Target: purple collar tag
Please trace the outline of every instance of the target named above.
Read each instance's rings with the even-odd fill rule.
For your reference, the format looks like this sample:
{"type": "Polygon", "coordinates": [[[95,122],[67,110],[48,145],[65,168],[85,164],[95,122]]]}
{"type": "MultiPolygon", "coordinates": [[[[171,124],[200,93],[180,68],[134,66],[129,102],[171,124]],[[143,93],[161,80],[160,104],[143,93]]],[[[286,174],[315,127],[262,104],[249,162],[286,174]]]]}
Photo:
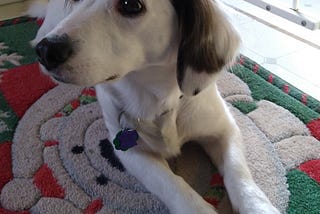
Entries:
{"type": "Polygon", "coordinates": [[[115,149],[123,151],[126,151],[131,148],[137,145],[137,141],[139,137],[137,131],[133,129],[124,129],[120,131],[119,131],[116,136],[114,140],[113,141],[114,146],[115,144],[115,149]]]}

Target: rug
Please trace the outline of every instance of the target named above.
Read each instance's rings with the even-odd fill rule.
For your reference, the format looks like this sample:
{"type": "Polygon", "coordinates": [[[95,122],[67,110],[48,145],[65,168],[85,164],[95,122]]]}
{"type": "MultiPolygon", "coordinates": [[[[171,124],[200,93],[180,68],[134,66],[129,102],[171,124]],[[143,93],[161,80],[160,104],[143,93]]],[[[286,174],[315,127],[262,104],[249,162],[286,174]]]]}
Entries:
{"type": "MultiPolygon", "coordinates": [[[[0,22],[0,198],[0,214],[56,213],[168,213],[167,208],[157,197],[151,194],[133,177],[128,174],[114,153],[111,144],[106,140],[108,133],[104,125],[100,109],[97,103],[94,88],[85,88],[64,84],[57,85],[39,71],[34,52],[29,45],[29,41],[33,39],[41,22],[25,17],[0,22]]],[[[267,195],[275,206],[283,213],[320,214],[320,102],[300,91],[244,56],[240,56],[232,68],[227,72],[222,73],[218,86],[221,94],[227,103],[239,126],[243,135],[247,159],[255,181],[267,195]]],[[[183,147],[181,156],[169,161],[174,172],[182,177],[210,203],[216,207],[220,213],[231,213],[230,203],[223,184],[223,180],[204,153],[196,144],[188,143],[183,147]]]]}

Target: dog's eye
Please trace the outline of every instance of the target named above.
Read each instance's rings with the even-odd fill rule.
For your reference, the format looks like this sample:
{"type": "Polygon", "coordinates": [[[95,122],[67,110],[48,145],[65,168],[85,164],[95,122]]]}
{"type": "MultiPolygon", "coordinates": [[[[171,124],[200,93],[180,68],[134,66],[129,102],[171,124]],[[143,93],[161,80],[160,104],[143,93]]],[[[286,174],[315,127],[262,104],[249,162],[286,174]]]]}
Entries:
{"type": "Polygon", "coordinates": [[[82,1],[80,0],[65,0],[65,2],[66,4],[71,3],[76,3],[82,1]]]}
{"type": "Polygon", "coordinates": [[[77,3],[83,0],[65,0],[65,6],[68,6],[69,4],[69,6],[75,3],[77,3]]]}
{"type": "Polygon", "coordinates": [[[145,11],[145,7],[141,0],[120,0],[118,4],[118,10],[123,16],[132,17],[136,16],[140,14],[145,11]]]}

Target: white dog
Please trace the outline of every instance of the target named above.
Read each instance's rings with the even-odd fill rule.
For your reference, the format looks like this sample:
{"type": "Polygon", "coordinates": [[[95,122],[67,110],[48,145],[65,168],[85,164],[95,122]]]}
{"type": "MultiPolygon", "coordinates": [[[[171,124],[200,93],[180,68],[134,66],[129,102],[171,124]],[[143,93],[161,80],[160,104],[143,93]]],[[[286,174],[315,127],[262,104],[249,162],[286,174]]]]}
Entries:
{"type": "Polygon", "coordinates": [[[251,175],[242,150],[241,134],[218,91],[216,84],[219,72],[227,67],[233,60],[239,44],[239,37],[220,9],[217,2],[209,0],[69,0],[66,3],[60,0],[51,0],[47,9],[46,19],[35,40],[36,50],[44,71],[59,81],[83,85],[96,85],[97,96],[102,109],[106,126],[109,132],[109,141],[127,144],[119,136],[139,133],[130,149],[117,146],[115,152],[129,173],[138,178],[149,191],[156,195],[164,202],[171,212],[185,214],[216,213],[215,209],[190,187],[183,179],[172,172],[165,159],[179,155],[182,144],[189,141],[195,141],[201,144],[221,173],[234,210],[244,214],[280,213],[255,183],[251,175]]]}

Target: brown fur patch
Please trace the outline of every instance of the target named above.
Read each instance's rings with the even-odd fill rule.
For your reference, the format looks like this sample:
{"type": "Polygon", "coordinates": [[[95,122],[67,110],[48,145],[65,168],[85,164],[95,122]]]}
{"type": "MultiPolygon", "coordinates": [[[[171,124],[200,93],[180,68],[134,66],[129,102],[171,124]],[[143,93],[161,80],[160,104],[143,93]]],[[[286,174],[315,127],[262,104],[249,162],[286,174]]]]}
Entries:
{"type": "Polygon", "coordinates": [[[172,0],[172,3],[176,10],[179,19],[180,35],[181,39],[179,49],[177,66],[179,79],[183,80],[183,74],[187,67],[189,66],[197,72],[202,72],[211,73],[219,71],[227,63],[222,59],[218,57],[216,52],[213,38],[215,31],[215,27],[213,6],[211,0],[172,0]]]}

